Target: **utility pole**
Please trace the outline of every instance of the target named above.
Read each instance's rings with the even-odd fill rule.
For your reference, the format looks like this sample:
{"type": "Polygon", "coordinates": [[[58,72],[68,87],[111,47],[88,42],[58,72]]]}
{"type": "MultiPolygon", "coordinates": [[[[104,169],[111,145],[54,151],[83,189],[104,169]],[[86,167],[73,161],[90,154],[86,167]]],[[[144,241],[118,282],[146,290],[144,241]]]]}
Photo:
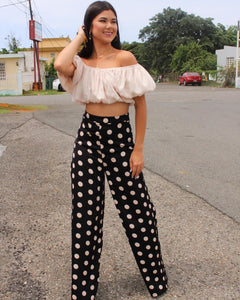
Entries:
{"type": "MultiPolygon", "coordinates": [[[[40,71],[39,52],[39,41],[41,41],[41,36],[36,37],[36,23],[33,19],[33,14],[32,9],[31,0],[29,0],[29,7],[31,19],[30,24],[29,30],[30,32],[30,39],[33,40],[33,44],[34,52],[33,50],[34,56],[34,75],[33,90],[42,90],[42,85],[40,71]],[[37,83],[36,76],[38,70],[38,81],[37,83]]],[[[39,24],[38,24],[38,25],[42,26],[39,24]]]]}
{"type": "Polygon", "coordinates": [[[236,71],[235,84],[235,88],[240,88],[240,83],[239,68],[239,64],[240,60],[239,55],[240,54],[239,51],[240,34],[240,20],[238,21],[237,36],[237,42],[236,59],[236,71]]]}
{"type": "Polygon", "coordinates": [[[31,0],[29,0],[29,6],[30,12],[31,20],[33,20],[33,15],[32,11],[31,0]]]}

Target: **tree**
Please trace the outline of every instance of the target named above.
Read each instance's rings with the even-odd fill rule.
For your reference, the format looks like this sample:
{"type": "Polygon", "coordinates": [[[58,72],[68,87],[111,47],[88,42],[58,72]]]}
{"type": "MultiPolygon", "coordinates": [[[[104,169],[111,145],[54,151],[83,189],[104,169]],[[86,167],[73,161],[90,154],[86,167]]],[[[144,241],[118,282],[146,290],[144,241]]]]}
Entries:
{"type": "Polygon", "coordinates": [[[215,50],[217,49],[221,49],[225,46],[224,45],[232,46],[236,46],[237,28],[237,26],[231,26],[227,28],[223,25],[219,23],[218,22],[216,33],[214,37],[215,43],[216,45],[215,50]]]}
{"type": "Polygon", "coordinates": [[[219,72],[218,73],[218,78],[223,81],[222,82],[223,87],[234,87],[235,85],[235,79],[236,69],[234,65],[232,64],[230,67],[226,68],[220,68],[219,72]]]}
{"type": "Polygon", "coordinates": [[[178,29],[180,25],[180,20],[187,14],[180,9],[175,10],[170,8],[166,8],[163,12],[156,15],[150,19],[150,25],[146,26],[140,31],[139,38],[145,42],[145,52],[148,57],[148,64],[149,68],[156,70],[162,73],[168,71],[171,59],[171,55],[174,51],[176,47],[176,42],[179,38],[178,29]]]}
{"type": "Polygon", "coordinates": [[[53,58],[49,65],[46,63],[45,62],[45,67],[46,77],[49,78],[57,78],[57,72],[54,67],[54,64],[55,58],[53,58]]]}
{"type": "Polygon", "coordinates": [[[8,43],[10,52],[17,53],[19,51],[20,41],[15,38],[11,32],[10,36],[9,34],[6,39],[8,40],[8,43]]]}
{"type": "Polygon", "coordinates": [[[9,52],[6,48],[2,48],[2,51],[1,49],[0,54],[9,54],[9,52]]]}
{"type": "Polygon", "coordinates": [[[216,55],[211,53],[204,49],[204,47],[198,43],[192,42],[186,45],[180,45],[175,51],[172,57],[171,67],[172,71],[176,72],[179,74],[181,74],[187,71],[193,71],[200,72],[210,70],[215,70],[217,66],[217,62],[216,55]]]}
{"type": "Polygon", "coordinates": [[[146,68],[149,69],[148,63],[149,61],[149,56],[146,55],[145,46],[145,44],[143,43],[134,42],[130,43],[126,42],[123,42],[122,45],[121,44],[123,50],[126,50],[132,52],[136,58],[138,62],[146,68]]]}
{"type": "Polygon", "coordinates": [[[213,22],[213,18],[202,18],[193,14],[188,14],[180,9],[173,9],[169,7],[163,10],[163,13],[160,13],[151,18],[149,25],[140,30],[139,38],[145,43],[143,48],[144,52],[143,56],[147,59],[146,65],[151,69],[160,73],[171,72],[171,62],[173,54],[180,45],[187,45],[192,42],[201,45],[202,49],[214,54],[216,49],[221,49],[225,43],[225,45],[230,43],[232,46],[234,32],[234,28],[230,27],[227,29],[222,25],[217,27],[213,22]]]}
{"type": "Polygon", "coordinates": [[[129,43],[127,42],[123,42],[121,45],[123,50],[126,50],[132,52],[135,56],[138,61],[142,60],[141,59],[142,53],[142,48],[143,44],[136,42],[129,43]]]}

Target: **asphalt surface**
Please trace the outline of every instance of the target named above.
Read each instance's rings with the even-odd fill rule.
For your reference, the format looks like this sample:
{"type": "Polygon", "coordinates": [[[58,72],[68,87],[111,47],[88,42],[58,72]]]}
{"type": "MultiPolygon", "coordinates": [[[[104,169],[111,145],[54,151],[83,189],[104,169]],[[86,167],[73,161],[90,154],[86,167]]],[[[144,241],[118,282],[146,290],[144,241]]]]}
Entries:
{"type": "MultiPolygon", "coordinates": [[[[240,128],[240,89],[226,89],[206,87],[196,87],[159,84],[154,92],[149,94],[147,98],[148,106],[148,120],[145,145],[145,164],[147,168],[172,182],[204,199],[210,204],[240,223],[240,140],[239,136],[240,128]]],[[[83,107],[71,102],[70,95],[65,94],[60,96],[28,97],[9,97],[5,99],[10,103],[35,104],[45,104],[50,106],[50,110],[37,112],[33,115],[40,121],[66,133],[75,136],[81,117],[83,107]]],[[[133,120],[133,109],[131,113],[133,120]]]]}
{"type": "Polygon", "coordinates": [[[171,87],[165,86],[157,90],[151,96],[148,101],[149,114],[148,123],[148,128],[146,138],[146,145],[152,145],[156,146],[150,148],[146,156],[146,165],[153,171],[173,182],[203,198],[209,203],[235,220],[240,224],[240,109],[240,89],[229,89],[198,87],[171,87]]]}
{"type": "MultiPolygon", "coordinates": [[[[70,177],[69,173],[72,148],[76,129],[80,122],[81,110],[76,105],[68,103],[70,97],[63,94],[61,104],[52,96],[50,109],[46,112],[0,114],[0,129],[1,235],[1,272],[0,283],[1,287],[0,298],[14,300],[36,299],[59,300],[70,299],[71,270],[70,259],[70,218],[71,210],[70,177]]],[[[240,253],[239,248],[240,234],[238,222],[224,211],[222,212],[206,199],[190,192],[180,184],[176,184],[160,176],[150,164],[152,160],[147,160],[144,173],[151,197],[157,211],[159,233],[163,255],[169,279],[169,290],[163,299],[240,299],[239,277],[240,253]]],[[[97,300],[147,300],[151,299],[140,275],[112,200],[107,189],[104,225],[104,242],[97,300]]],[[[152,130],[154,116],[148,124],[146,146],[153,149],[159,141],[156,131],[152,130]],[[154,139],[148,135],[156,135],[154,139]]],[[[26,104],[38,103],[41,99],[20,97],[6,101],[22,101],[26,104]]],[[[168,102],[175,96],[167,93],[168,102]]],[[[49,103],[49,97],[45,97],[41,104],[45,101],[49,103]]],[[[153,162],[156,153],[152,150],[153,162]]],[[[153,93],[153,97],[157,97],[157,93],[153,93]]],[[[149,98],[150,103],[155,98],[149,98]]]]}

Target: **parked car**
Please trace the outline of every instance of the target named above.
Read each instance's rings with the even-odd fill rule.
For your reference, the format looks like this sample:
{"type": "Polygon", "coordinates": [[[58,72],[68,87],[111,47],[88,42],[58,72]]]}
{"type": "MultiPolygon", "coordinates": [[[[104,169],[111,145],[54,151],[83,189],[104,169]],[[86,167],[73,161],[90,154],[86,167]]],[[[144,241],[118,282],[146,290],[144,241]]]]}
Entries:
{"type": "Polygon", "coordinates": [[[55,90],[61,91],[65,91],[62,86],[59,79],[57,78],[58,79],[53,80],[52,84],[52,88],[55,90]]]}
{"type": "Polygon", "coordinates": [[[198,74],[200,73],[194,72],[185,72],[180,78],[179,76],[179,80],[178,84],[180,85],[184,84],[185,86],[189,84],[195,85],[195,84],[200,86],[202,81],[202,77],[198,74]]]}

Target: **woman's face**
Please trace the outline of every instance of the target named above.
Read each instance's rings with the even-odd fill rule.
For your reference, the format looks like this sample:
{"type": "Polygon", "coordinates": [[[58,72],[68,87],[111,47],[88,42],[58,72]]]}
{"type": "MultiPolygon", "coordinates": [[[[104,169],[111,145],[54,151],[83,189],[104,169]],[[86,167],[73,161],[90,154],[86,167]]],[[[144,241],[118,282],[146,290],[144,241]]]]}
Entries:
{"type": "Polygon", "coordinates": [[[104,42],[111,43],[114,39],[117,33],[118,28],[117,27],[117,20],[116,16],[112,10],[104,10],[98,15],[93,19],[91,27],[92,37],[95,39],[100,40],[104,42]]]}

